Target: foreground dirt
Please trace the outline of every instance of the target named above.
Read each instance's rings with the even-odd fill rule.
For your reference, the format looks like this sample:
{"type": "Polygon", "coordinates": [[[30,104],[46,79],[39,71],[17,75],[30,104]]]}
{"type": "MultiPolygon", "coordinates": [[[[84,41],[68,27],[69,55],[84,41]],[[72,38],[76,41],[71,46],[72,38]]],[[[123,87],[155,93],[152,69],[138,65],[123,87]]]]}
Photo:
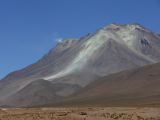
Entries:
{"type": "Polygon", "coordinates": [[[114,107],[116,108],[54,108],[28,109],[0,109],[0,120],[160,120],[160,108],[120,108],[114,107]]]}

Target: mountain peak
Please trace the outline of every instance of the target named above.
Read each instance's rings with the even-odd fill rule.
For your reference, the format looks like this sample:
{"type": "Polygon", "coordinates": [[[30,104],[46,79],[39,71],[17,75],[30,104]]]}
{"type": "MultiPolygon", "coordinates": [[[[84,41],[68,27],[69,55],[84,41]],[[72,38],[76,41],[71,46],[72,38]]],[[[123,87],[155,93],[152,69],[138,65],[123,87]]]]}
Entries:
{"type": "Polygon", "coordinates": [[[125,24],[111,23],[113,24],[108,25],[103,28],[105,30],[116,30],[117,31],[121,29],[132,30],[130,31],[135,30],[140,30],[147,31],[148,33],[149,30],[141,25],[142,24],[137,23],[125,24]]]}

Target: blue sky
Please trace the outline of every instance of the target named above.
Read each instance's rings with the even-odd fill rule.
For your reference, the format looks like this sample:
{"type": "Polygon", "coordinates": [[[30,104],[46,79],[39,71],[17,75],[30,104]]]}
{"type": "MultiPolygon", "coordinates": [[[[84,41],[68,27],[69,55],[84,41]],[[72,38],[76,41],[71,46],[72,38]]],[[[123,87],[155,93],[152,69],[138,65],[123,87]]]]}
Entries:
{"type": "Polygon", "coordinates": [[[4,77],[8,73],[15,70],[20,69],[36,61],[44,55],[51,48],[55,46],[57,39],[62,38],[78,38],[88,33],[96,31],[99,28],[105,25],[112,23],[133,23],[137,22],[149,28],[155,32],[160,33],[160,0],[0,0],[0,78],[4,77]]]}

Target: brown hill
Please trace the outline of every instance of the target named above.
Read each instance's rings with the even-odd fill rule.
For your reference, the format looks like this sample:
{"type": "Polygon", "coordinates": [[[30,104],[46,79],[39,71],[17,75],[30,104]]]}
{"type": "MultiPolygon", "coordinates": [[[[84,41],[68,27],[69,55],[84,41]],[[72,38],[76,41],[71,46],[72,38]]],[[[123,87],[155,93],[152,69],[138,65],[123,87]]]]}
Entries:
{"type": "Polygon", "coordinates": [[[75,94],[74,94],[72,98],[69,98],[65,104],[68,105],[86,105],[91,106],[89,105],[102,106],[135,106],[133,105],[140,106],[159,106],[160,104],[160,63],[159,63],[139,68],[121,72],[107,76],[97,80],[75,94]]]}

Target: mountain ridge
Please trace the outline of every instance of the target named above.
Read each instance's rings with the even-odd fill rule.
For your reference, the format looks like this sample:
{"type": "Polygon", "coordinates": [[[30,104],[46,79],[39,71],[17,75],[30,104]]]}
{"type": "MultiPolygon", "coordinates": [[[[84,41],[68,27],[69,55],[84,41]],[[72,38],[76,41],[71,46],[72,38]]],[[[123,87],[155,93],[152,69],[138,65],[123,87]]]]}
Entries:
{"type": "MultiPolygon", "coordinates": [[[[15,98],[13,95],[17,96],[18,93],[23,90],[27,86],[39,80],[44,80],[54,86],[61,86],[63,92],[53,90],[53,94],[56,94],[55,99],[60,98],[62,93],[67,95],[69,90],[72,94],[78,90],[76,89],[82,88],[86,86],[97,79],[110,74],[122,71],[160,62],[160,37],[148,29],[141,26],[142,25],[135,24],[127,25],[129,24],[123,25],[112,24],[102,28],[98,30],[93,34],[89,34],[79,39],[70,39],[60,42],[39,60],[35,63],[28,66],[18,71],[12,73],[8,75],[0,81],[0,100],[5,102],[0,102],[0,106],[2,103],[6,105],[10,104],[12,107],[12,104],[6,102],[6,99],[10,99],[14,101],[14,99],[21,99],[22,96],[15,98]],[[65,91],[66,86],[67,90],[65,91]]],[[[38,89],[38,85],[34,89],[38,89]]],[[[33,97],[31,97],[31,104],[33,97]]],[[[31,90],[27,88],[29,92],[31,90]]],[[[19,102],[19,105],[23,104],[19,102]]],[[[46,103],[50,101],[46,101],[46,103]]]]}

